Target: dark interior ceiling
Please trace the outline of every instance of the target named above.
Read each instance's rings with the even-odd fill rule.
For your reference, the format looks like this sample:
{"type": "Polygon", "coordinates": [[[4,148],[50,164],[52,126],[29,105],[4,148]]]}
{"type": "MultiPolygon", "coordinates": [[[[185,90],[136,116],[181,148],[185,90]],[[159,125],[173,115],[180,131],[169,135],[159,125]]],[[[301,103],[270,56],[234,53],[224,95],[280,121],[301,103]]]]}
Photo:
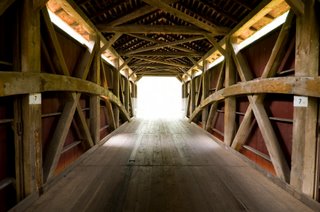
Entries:
{"type": "Polygon", "coordinates": [[[168,75],[181,76],[185,73],[208,51],[212,48],[214,43],[220,40],[259,4],[259,0],[165,0],[161,1],[157,0],[75,0],[75,2],[91,21],[103,34],[108,41],[112,42],[112,46],[119,54],[138,77],[144,75],[168,75]]]}

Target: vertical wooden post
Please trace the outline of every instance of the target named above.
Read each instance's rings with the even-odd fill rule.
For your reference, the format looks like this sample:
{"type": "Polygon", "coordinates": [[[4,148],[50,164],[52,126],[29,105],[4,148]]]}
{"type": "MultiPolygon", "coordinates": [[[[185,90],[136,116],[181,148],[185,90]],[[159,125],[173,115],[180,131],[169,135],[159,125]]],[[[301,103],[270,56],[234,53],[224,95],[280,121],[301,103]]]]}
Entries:
{"type": "MultiPolygon", "coordinates": [[[[116,69],[113,76],[113,92],[115,96],[120,97],[120,89],[119,85],[120,81],[119,62],[119,58],[118,58],[114,60],[116,68],[116,69]]],[[[114,117],[116,126],[115,126],[116,128],[119,127],[119,108],[116,106],[114,106],[114,117]]]]}
{"type": "MultiPolygon", "coordinates": [[[[208,96],[209,92],[209,84],[210,76],[208,70],[208,62],[205,60],[204,59],[203,66],[203,76],[202,81],[203,79],[202,86],[202,98],[200,99],[204,100],[208,96]]],[[[207,120],[208,116],[208,107],[205,107],[202,111],[202,126],[204,130],[206,127],[207,120]]]]}
{"type": "Polygon", "coordinates": [[[126,69],[125,71],[126,71],[125,73],[126,77],[125,81],[124,92],[125,101],[123,102],[126,104],[124,104],[127,111],[129,112],[130,95],[129,74],[129,70],[126,69]]]}
{"type": "MultiPolygon", "coordinates": [[[[236,98],[234,97],[229,97],[225,99],[224,116],[224,141],[226,145],[230,146],[232,142],[236,130],[235,127],[235,123],[236,113],[235,115],[236,109],[236,98]]],[[[227,45],[226,59],[225,82],[225,87],[228,87],[234,84],[235,84],[235,72],[230,49],[227,47],[231,45],[227,45]]],[[[227,42],[230,42],[230,39],[227,39],[227,42]]]]}
{"type": "Polygon", "coordinates": [[[130,103],[131,111],[131,115],[132,117],[135,116],[134,105],[133,93],[134,91],[134,82],[133,82],[129,80],[129,95],[130,103]]]}
{"type": "Polygon", "coordinates": [[[131,82],[131,94],[130,96],[132,104],[131,105],[132,116],[135,116],[135,99],[136,101],[135,96],[135,87],[136,89],[135,84],[134,82],[131,82]]]}
{"type": "MultiPolygon", "coordinates": [[[[23,164],[23,159],[22,130],[22,107],[21,98],[17,95],[14,100],[13,106],[14,114],[14,118],[12,126],[14,133],[15,158],[15,172],[16,180],[15,184],[16,188],[16,197],[18,202],[23,199],[24,195],[23,193],[24,189],[23,164]]],[[[13,70],[21,70],[21,61],[20,42],[21,44],[20,33],[21,30],[20,25],[20,11],[16,10],[16,19],[14,20],[15,24],[15,38],[14,47],[13,62],[14,60],[13,66],[13,70]]]]}
{"type": "Polygon", "coordinates": [[[194,112],[196,101],[195,103],[196,99],[196,81],[193,75],[194,74],[192,74],[190,82],[190,114],[192,114],[193,110],[194,112]]]}
{"type": "MultiPolygon", "coordinates": [[[[41,94],[35,95],[31,94],[22,96],[22,108],[21,106],[22,114],[22,132],[23,164],[24,188],[23,194],[25,197],[39,190],[42,184],[42,151],[41,128],[41,94]]],[[[40,73],[41,68],[40,57],[40,14],[39,10],[35,10],[33,6],[33,1],[26,0],[22,1],[21,26],[21,72],[31,72],[40,73]]]]}
{"type": "MultiPolygon", "coordinates": [[[[93,140],[93,141],[96,145],[100,140],[100,97],[97,95],[91,95],[90,98],[90,130],[93,140]]],[[[95,42],[98,44],[97,47],[96,55],[94,55],[93,65],[92,70],[91,81],[97,83],[95,84],[100,84],[100,63],[101,65],[100,58],[100,47],[99,42],[100,44],[100,40],[99,36],[97,36],[95,42]]]]}
{"type": "MultiPolygon", "coordinates": [[[[317,172],[318,167],[316,166],[317,156],[317,132],[318,102],[316,98],[308,98],[308,107],[295,107],[294,110],[293,135],[292,158],[292,165],[290,183],[293,187],[313,198],[315,198],[318,189],[317,172]]],[[[296,47],[295,70],[295,75],[303,77],[315,77],[319,75],[319,20],[316,15],[316,11],[315,0],[310,0],[308,1],[304,1],[304,15],[297,16],[296,25],[296,47]]]]}

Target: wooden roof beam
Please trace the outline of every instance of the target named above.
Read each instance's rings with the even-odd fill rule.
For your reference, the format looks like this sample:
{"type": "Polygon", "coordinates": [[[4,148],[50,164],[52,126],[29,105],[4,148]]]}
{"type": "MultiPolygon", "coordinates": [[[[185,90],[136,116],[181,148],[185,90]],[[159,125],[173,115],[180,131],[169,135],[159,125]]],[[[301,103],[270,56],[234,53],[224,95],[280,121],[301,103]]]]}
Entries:
{"type": "Polygon", "coordinates": [[[185,21],[194,25],[215,35],[224,35],[226,34],[231,30],[224,27],[214,26],[209,25],[179,10],[172,7],[168,4],[164,2],[156,0],[142,0],[146,3],[153,6],[158,8],[171,14],[185,21]]]}
{"type": "Polygon", "coordinates": [[[171,66],[180,67],[184,67],[189,68],[190,66],[183,64],[174,63],[166,61],[159,60],[155,59],[140,57],[134,57],[138,59],[147,61],[157,63],[171,66]]]}
{"type": "Polygon", "coordinates": [[[115,20],[108,23],[109,26],[115,26],[120,25],[135,19],[157,10],[158,9],[151,6],[147,5],[146,5],[133,12],[119,18],[115,20]]]}
{"type": "MultiPolygon", "coordinates": [[[[108,23],[109,26],[117,26],[125,23],[140,17],[148,14],[157,10],[159,9],[152,6],[146,5],[130,13],[115,20],[108,23]]],[[[168,4],[176,2],[178,0],[165,0],[168,4]]]]}
{"type": "Polygon", "coordinates": [[[129,33],[126,35],[130,35],[129,36],[137,38],[143,40],[154,43],[159,44],[162,42],[152,38],[149,38],[149,37],[136,34],[133,34],[129,33]]]}
{"type": "Polygon", "coordinates": [[[188,39],[183,39],[171,42],[163,42],[160,44],[159,44],[152,46],[143,48],[139,48],[139,49],[128,52],[127,55],[136,54],[134,53],[139,53],[147,51],[154,50],[166,47],[173,46],[189,42],[191,42],[199,40],[206,39],[202,36],[194,36],[196,37],[186,38],[188,39]]]}
{"type": "Polygon", "coordinates": [[[124,67],[128,65],[128,63],[130,63],[132,61],[133,57],[130,57],[126,60],[125,60],[123,64],[119,67],[119,71],[123,69],[124,67]]]}
{"type": "Polygon", "coordinates": [[[221,11],[223,10],[219,8],[217,8],[217,6],[210,5],[203,2],[200,2],[204,5],[210,9],[214,11],[222,16],[227,19],[233,22],[234,23],[238,23],[239,21],[240,20],[236,20],[238,19],[230,15],[225,12],[221,11]]]}
{"type": "Polygon", "coordinates": [[[172,67],[171,65],[161,64],[149,64],[151,63],[147,64],[143,63],[144,64],[136,64],[131,66],[131,67],[138,68],[154,68],[165,69],[172,68],[170,69],[174,68],[178,68],[176,67],[172,67]]]}
{"type": "Polygon", "coordinates": [[[125,25],[112,27],[105,24],[100,24],[96,27],[102,32],[106,32],[110,33],[112,32],[116,33],[117,32],[129,34],[127,33],[134,33],[139,34],[143,33],[150,34],[164,33],[169,34],[181,34],[198,35],[202,35],[207,33],[209,33],[196,27],[180,26],[175,26],[159,25],[155,26],[143,25],[125,25]]]}
{"type": "MultiPolygon", "coordinates": [[[[270,12],[272,8],[276,7],[279,4],[285,0],[272,0],[274,1],[268,0],[264,0],[259,3],[259,5],[252,10],[249,15],[248,15],[238,23],[236,27],[235,27],[230,31],[228,35],[230,35],[232,38],[240,35],[242,30],[251,26],[260,18],[264,16],[270,12]]],[[[209,50],[199,61],[200,62],[207,59],[209,57],[218,49],[215,46],[209,50]]],[[[224,46],[226,39],[225,41],[225,38],[220,41],[219,42],[220,46],[224,46]]],[[[197,66],[193,66],[187,71],[190,72],[197,66]]]]}
{"type": "MultiPolygon", "coordinates": [[[[155,39],[147,37],[148,36],[143,36],[129,33],[128,35],[147,41],[159,44],[165,44],[167,43],[163,41],[159,41],[155,39]]],[[[192,51],[184,47],[176,46],[172,46],[169,48],[171,48],[185,52],[192,53],[192,51]]],[[[127,55],[126,53],[122,55],[127,55]]]]}
{"type": "Polygon", "coordinates": [[[197,61],[196,61],[190,56],[186,57],[196,66],[200,69],[204,68],[198,64],[197,61]]]}
{"type": "Polygon", "coordinates": [[[226,55],[226,50],[222,48],[222,46],[217,42],[213,36],[206,35],[207,40],[218,50],[221,54],[226,55]]]}
{"type": "MultiPolygon", "coordinates": [[[[80,24],[82,24],[87,31],[89,33],[92,35],[96,35],[100,37],[101,41],[106,44],[108,42],[103,35],[91,21],[86,15],[73,0],[56,0],[57,3],[68,13],[80,24]]],[[[111,45],[109,49],[109,50],[115,57],[119,58],[122,63],[123,61],[123,60],[120,56],[111,45]]]]}
{"type": "Polygon", "coordinates": [[[106,50],[110,48],[122,35],[122,33],[115,33],[110,40],[108,40],[106,44],[100,49],[100,53],[102,53],[106,50]]]}
{"type": "MultiPolygon", "coordinates": [[[[135,56],[150,56],[167,57],[171,57],[175,58],[191,56],[192,57],[199,57],[203,56],[204,53],[194,53],[178,52],[160,52],[148,51],[150,52],[145,52],[133,54],[135,56]]],[[[123,54],[126,55],[128,54],[123,54]]]]}

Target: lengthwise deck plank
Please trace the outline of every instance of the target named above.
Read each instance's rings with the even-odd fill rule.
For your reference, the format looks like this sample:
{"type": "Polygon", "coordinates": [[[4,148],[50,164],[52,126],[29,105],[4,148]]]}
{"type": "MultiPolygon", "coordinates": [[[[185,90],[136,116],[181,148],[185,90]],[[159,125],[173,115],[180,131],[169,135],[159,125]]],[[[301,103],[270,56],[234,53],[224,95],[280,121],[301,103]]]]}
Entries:
{"type": "Polygon", "coordinates": [[[180,212],[202,211],[312,211],[310,208],[270,181],[239,158],[216,143],[205,133],[200,129],[190,124],[185,120],[140,120],[136,119],[123,127],[118,129],[114,136],[98,148],[71,171],[67,176],[63,178],[44,194],[27,211],[114,211],[158,212],[168,211],[180,212]]]}

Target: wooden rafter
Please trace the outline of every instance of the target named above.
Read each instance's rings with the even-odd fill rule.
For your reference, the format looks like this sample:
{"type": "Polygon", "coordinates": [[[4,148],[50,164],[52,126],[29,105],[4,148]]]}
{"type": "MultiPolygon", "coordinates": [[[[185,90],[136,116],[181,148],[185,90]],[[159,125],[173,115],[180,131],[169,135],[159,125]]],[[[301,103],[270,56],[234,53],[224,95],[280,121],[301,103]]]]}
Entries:
{"type": "Polygon", "coordinates": [[[224,35],[228,33],[229,29],[228,29],[224,27],[212,26],[205,23],[181,11],[172,7],[169,5],[161,1],[153,0],[142,0],[148,4],[158,8],[164,11],[168,12],[177,17],[202,29],[212,33],[212,34],[217,35],[224,35]]]}
{"type": "Polygon", "coordinates": [[[190,38],[179,40],[171,42],[161,42],[161,44],[159,44],[152,46],[148,47],[140,48],[139,49],[128,52],[127,55],[129,55],[143,52],[148,51],[155,50],[166,47],[173,46],[189,42],[191,42],[204,39],[204,37],[202,36],[195,36],[190,38]]]}
{"type": "Polygon", "coordinates": [[[142,57],[138,57],[134,56],[136,58],[142,60],[148,61],[150,62],[163,64],[176,67],[187,67],[187,68],[190,66],[183,64],[181,64],[170,62],[165,61],[161,60],[154,59],[142,57]]]}
{"type": "Polygon", "coordinates": [[[101,32],[115,32],[126,33],[126,34],[130,33],[134,33],[138,34],[142,33],[153,34],[159,33],[174,34],[183,34],[196,35],[200,35],[209,33],[205,31],[195,27],[185,26],[177,26],[159,25],[155,27],[156,26],[142,25],[126,25],[116,26],[114,27],[103,24],[99,24],[98,27],[101,32]]]}
{"type": "Polygon", "coordinates": [[[133,59],[133,57],[130,57],[126,60],[125,60],[123,64],[119,67],[119,72],[121,70],[130,63],[133,59]]]}
{"type": "Polygon", "coordinates": [[[191,56],[192,57],[199,57],[203,56],[203,53],[195,53],[177,52],[169,52],[165,51],[161,52],[157,51],[152,51],[148,52],[145,52],[133,54],[136,56],[149,56],[166,57],[175,58],[191,56]]]}
{"type": "MultiPolygon", "coordinates": [[[[236,37],[240,35],[244,29],[246,29],[254,24],[258,20],[260,19],[270,12],[272,8],[274,8],[278,5],[284,1],[282,0],[274,0],[272,1],[268,0],[264,0],[260,2],[258,6],[257,6],[251,11],[249,15],[248,15],[238,23],[236,27],[235,27],[230,31],[228,35],[232,38],[236,37]]],[[[204,55],[202,57],[199,61],[200,62],[207,59],[211,56],[217,51],[216,47],[213,47],[204,55]]],[[[221,41],[219,41],[220,46],[224,46],[226,41],[224,37],[221,41]]],[[[195,67],[195,65],[188,70],[188,72],[191,72],[195,67]]]]}
{"type": "MultiPolygon", "coordinates": [[[[157,45],[166,44],[168,43],[164,41],[155,40],[157,39],[146,37],[148,36],[143,36],[136,34],[129,34],[131,33],[127,34],[133,37],[140,38],[138,39],[144,40],[149,42],[159,44],[157,45]]],[[[186,48],[179,46],[170,46],[170,48],[182,51],[184,52],[193,53],[193,52],[186,48]]],[[[126,55],[130,53],[129,52],[127,53],[122,54],[122,55],[126,55]]],[[[170,42],[169,40],[168,42],[170,42]]]]}
{"type": "Polygon", "coordinates": [[[232,0],[238,3],[240,5],[244,7],[249,10],[252,10],[251,6],[248,5],[248,3],[242,0],[232,0]]]}
{"type": "MultiPolygon", "coordinates": [[[[126,15],[116,19],[110,22],[108,22],[108,25],[113,26],[115,26],[123,24],[138,18],[142,16],[146,15],[155,11],[159,9],[152,6],[146,5],[126,15]]],[[[178,0],[165,0],[165,2],[170,3],[176,2],[178,0]]]]}
{"type": "Polygon", "coordinates": [[[187,56],[187,57],[193,64],[194,65],[198,67],[200,69],[202,69],[202,65],[201,67],[197,62],[197,61],[194,60],[191,56],[187,56]]]}
{"type": "Polygon", "coordinates": [[[101,53],[110,48],[122,35],[122,33],[115,33],[109,41],[108,39],[108,41],[100,50],[101,53]]]}
{"type": "Polygon", "coordinates": [[[115,26],[123,24],[137,18],[145,15],[149,13],[153,12],[158,9],[151,6],[147,5],[138,9],[133,12],[119,18],[115,20],[108,23],[108,25],[113,26],[115,26]]]}
{"type": "MultiPolygon", "coordinates": [[[[103,43],[107,43],[108,42],[102,34],[86,15],[73,0],[54,0],[61,5],[64,10],[69,14],[71,14],[74,19],[75,17],[76,22],[84,26],[87,31],[92,35],[94,35],[99,36],[101,40],[103,43]]],[[[119,54],[115,51],[113,47],[110,47],[109,50],[115,57],[119,57],[119,54]]],[[[121,57],[120,56],[120,60],[123,61],[121,57]]]]}
{"type": "Polygon", "coordinates": [[[204,3],[200,2],[204,5],[209,9],[216,12],[217,13],[229,20],[233,22],[233,23],[237,23],[240,21],[236,19],[236,18],[229,14],[223,11],[223,9],[216,7],[218,6],[212,5],[211,5],[204,3]]]}
{"type": "Polygon", "coordinates": [[[221,47],[223,46],[220,46],[220,45],[213,36],[207,35],[206,36],[207,40],[218,50],[221,54],[226,55],[226,50],[221,47]]]}

